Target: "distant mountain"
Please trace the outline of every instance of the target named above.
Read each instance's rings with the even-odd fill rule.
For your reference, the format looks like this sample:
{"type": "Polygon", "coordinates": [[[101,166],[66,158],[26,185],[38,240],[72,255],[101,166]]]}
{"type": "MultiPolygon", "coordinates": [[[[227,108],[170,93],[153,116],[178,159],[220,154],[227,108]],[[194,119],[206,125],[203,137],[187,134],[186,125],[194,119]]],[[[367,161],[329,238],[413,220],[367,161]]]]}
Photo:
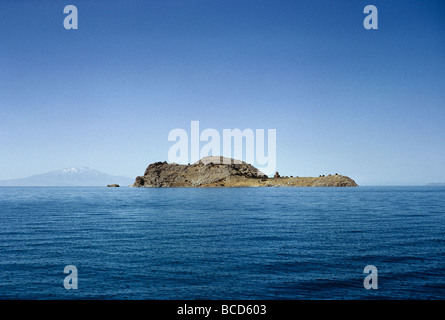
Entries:
{"type": "Polygon", "coordinates": [[[428,186],[445,186],[445,183],[430,183],[428,184],[426,185],[428,186]]]}
{"type": "Polygon", "coordinates": [[[31,176],[26,178],[7,180],[0,180],[0,186],[106,186],[109,184],[118,184],[122,186],[127,186],[133,183],[134,179],[122,176],[109,175],[99,171],[85,167],[78,167],[76,168],[66,168],[64,169],[31,176]]]}

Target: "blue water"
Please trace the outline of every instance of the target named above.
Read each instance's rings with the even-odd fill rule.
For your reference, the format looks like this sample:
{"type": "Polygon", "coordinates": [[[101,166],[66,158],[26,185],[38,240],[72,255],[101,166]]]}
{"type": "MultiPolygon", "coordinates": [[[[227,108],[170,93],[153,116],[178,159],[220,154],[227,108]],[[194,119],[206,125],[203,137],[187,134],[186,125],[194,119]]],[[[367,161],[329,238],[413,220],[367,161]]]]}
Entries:
{"type": "Polygon", "coordinates": [[[195,188],[163,189],[79,187],[0,187],[0,299],[445,299],[445,188],[439,187],[285,188],[195,188]],[[378,290],[366,290],[363,286],[365,265],[375,265],[378,270],[378,290]],[[66,290],[62,282],[67,275],[62,272],[67,264],[78,268],[78,290],[66,290]]]}

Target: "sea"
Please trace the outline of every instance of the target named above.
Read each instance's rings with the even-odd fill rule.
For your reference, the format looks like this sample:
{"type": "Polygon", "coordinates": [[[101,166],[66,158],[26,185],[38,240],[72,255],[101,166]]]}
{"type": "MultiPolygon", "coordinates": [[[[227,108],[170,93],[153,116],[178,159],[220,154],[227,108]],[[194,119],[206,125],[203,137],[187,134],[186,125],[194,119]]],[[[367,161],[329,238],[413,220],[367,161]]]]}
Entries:
{"type": "Polygon", "coordinates": [[[341,300],[384,299],[445,299],[445,187],[273,188],[139,188],[73,187],[0,187],[0,299],[148,299],[152,300],[239,299],[284,300],[317,299],[341,300]],[[73,276],[77,276],[77,289],[73,288],[73,276]],[[374,285],[369,289],[365,288],[366,283],[374,285]],[[72,289],[65,288],[67,280],[72,289]],[[371,272],[364,269],[371,265],[371,272]]]}

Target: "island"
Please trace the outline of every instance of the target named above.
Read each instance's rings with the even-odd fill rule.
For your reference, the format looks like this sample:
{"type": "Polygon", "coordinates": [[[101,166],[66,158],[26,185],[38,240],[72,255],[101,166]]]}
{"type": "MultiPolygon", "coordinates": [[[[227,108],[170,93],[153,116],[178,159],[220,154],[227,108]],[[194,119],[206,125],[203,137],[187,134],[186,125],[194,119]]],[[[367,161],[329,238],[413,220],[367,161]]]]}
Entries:
{"type": "Polygon", "coordinates": [[[169,187],[358,187],[355,181],[349,177],[337,174],[320,175],[319,177],[306,177],[280,176],[277,171],[273,178],[270,178],[255,167],[243,161],[222,157],[208,156],[192,164],[182,165],[174,163],[160,162],[156,162],[149,165],[145,171],[144,175],[136,177],[135,181],[130,187],[150,187],[154,188],[169,187]]]}

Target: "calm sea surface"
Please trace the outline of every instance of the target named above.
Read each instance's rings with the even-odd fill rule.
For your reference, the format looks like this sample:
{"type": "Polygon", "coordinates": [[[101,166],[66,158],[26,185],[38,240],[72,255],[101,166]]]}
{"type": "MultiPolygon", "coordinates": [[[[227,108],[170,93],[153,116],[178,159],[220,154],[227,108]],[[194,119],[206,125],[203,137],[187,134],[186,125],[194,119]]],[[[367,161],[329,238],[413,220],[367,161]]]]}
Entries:
{"type": "Polygon", "coordinates": [[[285,188],[230,188],[166,189],[78,187],[0,187],[0,299],[445,299],[445,187],[285,188]],[[366,290],[363,286],[365,265],[375,265],[378,270],[378,290],[366,290]],[[66,290],[62,282],[67,275],[62,272],[67,264],[78,268],[78,290],[66,290]]]}

